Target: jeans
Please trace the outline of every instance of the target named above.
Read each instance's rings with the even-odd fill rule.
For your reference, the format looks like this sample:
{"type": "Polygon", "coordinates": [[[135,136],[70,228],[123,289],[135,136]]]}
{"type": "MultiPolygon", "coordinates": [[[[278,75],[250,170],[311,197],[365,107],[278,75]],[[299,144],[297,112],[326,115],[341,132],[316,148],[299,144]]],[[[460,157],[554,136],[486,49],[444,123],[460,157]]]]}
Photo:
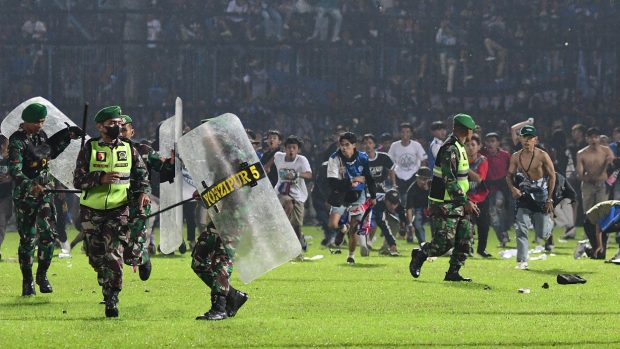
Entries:
{"type": "Polygon", "coordinates": [[[511,197],[505,195],[504,191],[499,190],[492,193],[487,197],[486,201],[489,202],[489,208],[488,212],[491,226],[492,226],[496,233],[497,238],[500,243],[503,241],[507,241],[508,237],[507,233],[510,228],[511,222],[512,212],[515,212],[510,208],[511,197]]]}
{"type": "Polygon", "coordinates": [[[546,241],[549,237],[551,233],[553,225],[553,222],[549,214],[547,214],[540,212],[534,212],[525,208],[518,208],[516,215],[516,229],[517,251],[517,262],[527,262],[529,258],[528,235],[528,227],[532,222],[537,237],[546,241]]]}
{"type": "Polygon", "coordinates": [[[487,200],[477,204],[480,211],[479,216],[473,218],[474,223],[477,228],[478,239],[477,252],[480,253],[484,253],[487,247],[488,234],[490,225],[489,222],[489,202],[487,197],[487,200]]]}
{"type": "Polygon", "coordinates": [[[424,208],[414,208],[413,211],[414,215],[414,219],[413,224],[416,237],[417,238],[419,243],[421,244],[424,242],[426,242],[424,226],[424,208]]]}

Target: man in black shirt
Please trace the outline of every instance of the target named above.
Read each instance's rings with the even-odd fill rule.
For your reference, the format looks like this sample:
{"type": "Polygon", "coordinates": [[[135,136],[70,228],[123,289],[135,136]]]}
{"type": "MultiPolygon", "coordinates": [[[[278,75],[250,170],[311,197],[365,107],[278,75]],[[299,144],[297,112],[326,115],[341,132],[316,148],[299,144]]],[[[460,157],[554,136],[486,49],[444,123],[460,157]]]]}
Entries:
{"type": "Polygon", "coordinates": [[[428,198],[432,176],[431,170],[427,167],[421,167],[416,174],[416,180],[409,188],[407,192],[407,199],[406,208],[408,221],[413,223],[408,224],[408,242],[414,242],[413,239],[411,230],[413,229],[420,245],[426,241],[425,236],[424,226],[423,226],[425,214],[424,213],[428,206],[428,198]],[[409,240],[411,236],[411,241],[409,240]]]}
{"type": "Polygon", "coordinates": [[[362,139],[363,143],[364,151],[368,154],[370,171],[375,182],[378,193],[385,193],[387,189],[394,186],[395,182],[395,176],[393,170],[394,163],[387,153],[376,151],[376,139],[374,135],[369,133],[364,135],[362,139]],[[390,181],[386,186],[386,181],[390,181]]]}
{"type": "Polygon", "coordinates": [[[375,214],[376,226],[380,228],[385,239],[383,246],[378,253],[393,256],[399,256],[400,254],[397,249],[394,233],[407,224],[407,218],[403,207],[400,202],[400,196],[397,190],[393,189],[387,191],[384,196],[378,195],[377,203],[373,208],[375,214]]]}
{"type": "Polygon", "coordinates": [[[281,151],[281,145],[283,140],[282,136],[280,132],[276,130],[269,130],[267,133],[267,142],[268,148],[263,154],[260,160],[263,165],[269,179],[274,188],[278,181],[278,172],[274,163],[273,158],[276,152],[281,151]]]}

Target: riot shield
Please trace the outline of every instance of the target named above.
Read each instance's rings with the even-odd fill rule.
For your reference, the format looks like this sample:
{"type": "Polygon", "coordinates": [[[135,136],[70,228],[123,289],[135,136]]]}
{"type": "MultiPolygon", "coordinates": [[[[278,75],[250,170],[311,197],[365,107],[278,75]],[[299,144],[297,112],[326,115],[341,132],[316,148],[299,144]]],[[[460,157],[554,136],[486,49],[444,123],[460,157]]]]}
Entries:
{"type": "MultiPolygon", "coordinates": [[[[160,214],[160,248],[162,252],[166,254],[174,252],[180,245],[183,240],[183,206],[178,206],[160,214]]],[[[175,115],[167,119],[160,125],[159,132],[159,151],[163,154],[170,154],[181,134],[182,118],[182,102],[180,98],[176,98],[175,115]]],[[[180,161],[175,161],[175,177],[173,183],[166,182],[160,184],[160,207],[167,207],[183,200],[183,178],[180,161]]]]}
{"type": "MultiPolygon", "coordinates": [[[[73,121],[64,114],[50,102],[42,97],[34,97],[22,103],[13,110],[5,117],[0,126],[0,132],[8,137],[15,132],[23,121],[21,118],[22,111],[29,105],[33,103],[39,103],[45,105],[47,108],[48,115],[45,121],[43,129],[49,137],[61,130],[67,128],[66,122],[72,126],[77,126],[73,121]]],[[[55,159],[50,162],[50,173],[65,186],[70,189],[74,189],[73,182],[73,178],[77,157],[80,150],[81,140],[72,140],[69,146],[55,159]]],[[[86,134],[86,140],[91,138],[86,134]]]]}
{"type": "Polygon", "coordinates": [[[269,271],[299,255],[302,247],[264,171],[239,119],[234,114],[225,114],[209,120],[181,137],[178,143],[179,154],[199,189],[203,202],[207,206],[209,214],[224,242],[235,251],[234,260],[239,277],[244,283],[248,283],[269,271]]]}

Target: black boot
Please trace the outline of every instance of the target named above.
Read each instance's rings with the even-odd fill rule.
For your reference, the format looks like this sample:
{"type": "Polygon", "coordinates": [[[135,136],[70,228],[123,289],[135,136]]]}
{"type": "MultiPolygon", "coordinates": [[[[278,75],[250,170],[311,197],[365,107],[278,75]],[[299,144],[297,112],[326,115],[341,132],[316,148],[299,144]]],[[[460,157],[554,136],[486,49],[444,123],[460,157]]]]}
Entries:
{"type": "Polygon", "coordinates": [[[210,310],[204,314],[200,316],[196,317],[196,320],[207,320],[214,321],[226,319],[228,316],[226,312],[227,299],[225,295],[218,293],[211,293],[211,303],[212,305],[210,310]]]}
{"type": "Polygon", "coordinates": [[[450,267],[448,271],[445,276],[444,281],[466,282],[471,282],[472,280],[471,278],[467,278],[463,277],[459,274],[459,271],[461,266],[457,265],[456,266],[450,265],[450,267]]]}
{"type": "Polygon", "coordinates": [[[142,281],[147,281],[150,277],[152,269],[152,265],[150,260],[146,261],[148,262],[142,264],[138,266],[139,272],[139,276],[142,281]]]}
{"type": "Polygon", "coordinates": [[[119,313],[118,306],[117,308],[119,290],[104,289],[103,294],[104,292],[105,309],[105,313],[106,317],[118,317],[119,313]]]}
{"type": "Polygon", "coordinates": [[[248,300],[249,296],[245,293],[230,287],[228,294],[226,297],[226,312],[228,317],[234,317],[242,305],[248,300]]]}
{"type": "Polygon", "coordinates": [[[22,287],[22,296],[32,296],[36,295],[32,274],[32,267],[29,265],[21,265],[20,267],[22,274],[23,278],[22,287]]]}
{"type": "Polygon", "coordinates": [[[50,265],[50,261],[39,261],[36,274],[36,283],[39,287],[41,293],[52,293],[53,289],[47,277],[47,271],[50,265]]]}
{"type": "Polygon", "coordinates": [[[428,256],[427,255],[423,250],[419,249],[413,249],[411,255],[412,258],[410,264],[409,269],[411,274],[414,278],[418,278],[420,276],[421,268],[423,264],[426,260],[428,256]]]}

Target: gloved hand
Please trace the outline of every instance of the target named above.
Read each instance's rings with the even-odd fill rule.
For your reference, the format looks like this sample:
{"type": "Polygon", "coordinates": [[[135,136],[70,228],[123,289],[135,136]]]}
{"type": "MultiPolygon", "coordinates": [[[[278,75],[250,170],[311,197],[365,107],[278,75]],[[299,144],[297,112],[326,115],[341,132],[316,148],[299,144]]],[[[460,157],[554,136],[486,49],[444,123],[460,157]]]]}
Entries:
{"type": "Polygon", "coordinates": [[[72,139],[76,139],[81,138],[84,132],[80,127],[76,126],[72,126],[65,122],[68,128],[70,138],[72,139]]]}

